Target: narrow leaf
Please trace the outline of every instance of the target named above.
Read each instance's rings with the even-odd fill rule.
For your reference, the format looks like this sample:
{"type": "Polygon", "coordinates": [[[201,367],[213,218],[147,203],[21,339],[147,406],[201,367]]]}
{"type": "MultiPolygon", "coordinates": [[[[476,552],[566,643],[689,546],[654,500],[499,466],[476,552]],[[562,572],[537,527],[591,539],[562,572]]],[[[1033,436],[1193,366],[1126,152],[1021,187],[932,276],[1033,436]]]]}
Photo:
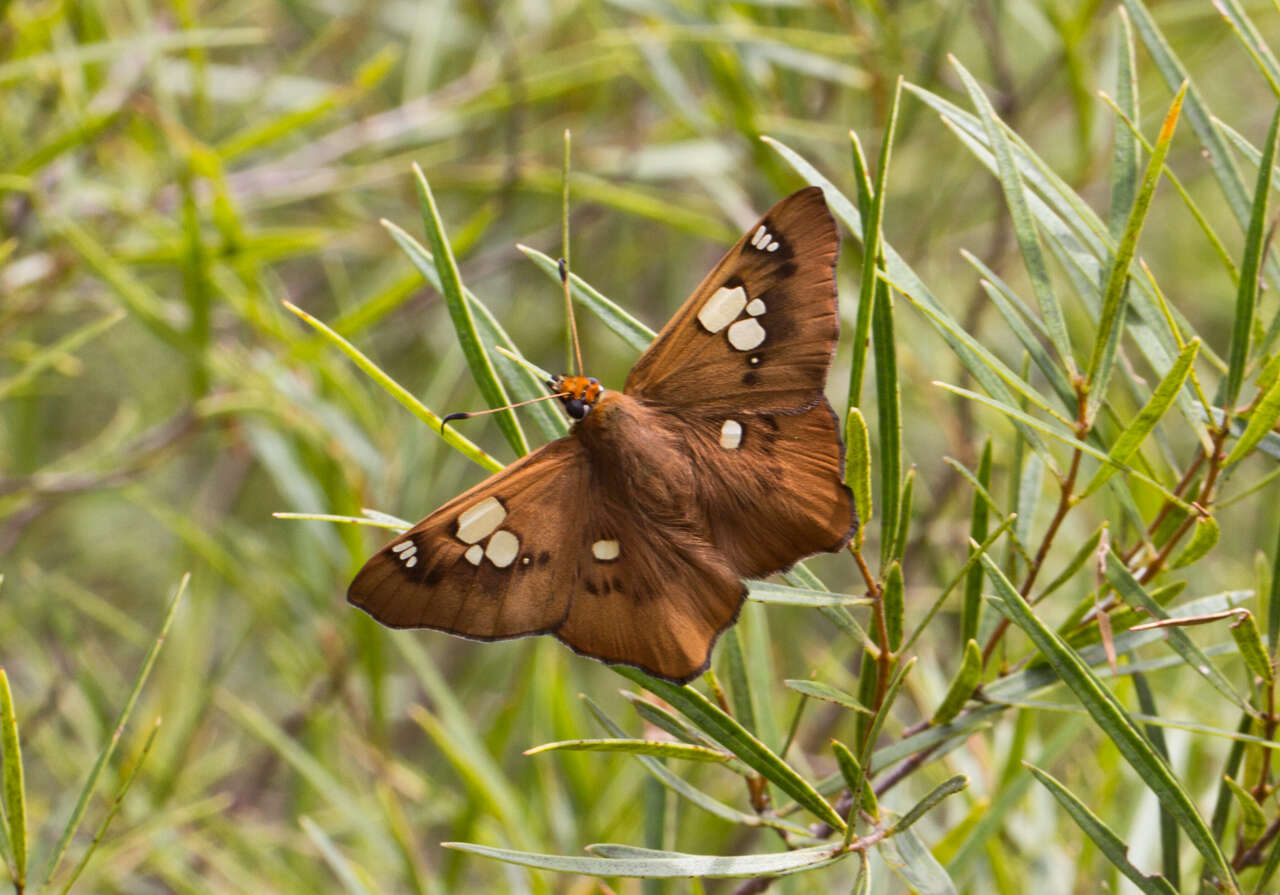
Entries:
{"type": "Polygon", "coordinates": [[[1245,842],[1251,842],[1255,840],[1265,831],[1267,824],[1266,815],[1250,793],[1231,777],[1227,776],[1223,780],[1235,797],[1237,803],[1241,809],[1241,823],[1243,830],[1243,837],[1245,842]]]}
{"type": "Polygon", "coordinates": [[[857,536],[859,545],[863,541],[866,529],[872,519],[872,491],[869,437],[866,422],[859,408],[851,407],[847,416],[845,429],[846,445],[845,482],[853,494],[859,529],[857,536]]]}
{"type": "Polygon", "coordinates": [[[523,753],[528,756],[555,751],[617,752],[632,754],[647,755],[663,758],[675,758],[703,762],[724,763],[731,758],[725,753],[708,747],[676,742],[621,738],[617,739],[589,739],[554,742],[531,748],[523,753]]]}
{"type": "Polygon", "coordinates": [[[616,672],[665,700],[681,712],[701,730],[833,828],[843,831],[844,822],[825,799],[802,777],[771,750],[696,690],[650,677],[635,669],[623,666],[614,668],[616,672]]]}
{"type": "Polygon", "coordinates": [[[1280,378],[1277,378],[1263,394],[1252,411],[1246,427],[1226,459],[1224,466],[1229,466],[1248,456],[1264,437],[1271,433],[1280,417],[1280,378]]]}
{"type": "MultiPolygon", "coordinates": [[[[962,609],[961,638],[967,642],[978,637],[981,607],[981,590],[983,579],[983,570],[980,564],[973,563],[965,575],[962,609]]],[[[989,503],[981,494],[975,491],[971,513],[970,528],[970,558],[978,548],[972,545],[981,545],[988,537],[989,503]]],[[[989,436],[984,445],[978,466],[977,479],[983,490],[989,492],[992,468],[992,442],[989,436]]]]}
{"type": "Polygon", "coordinates": [[[1218,523],[1212,516],[1200,516],[1196,520],[1192,535],[1188,542],[1169,564],[1169,569],[1176,569],[1189,566],[1205,556],[1217,544],[1220,534],[1218,523]]]}
{"type": "Polygon", "coordinates": [[[1115,441],[1108,454],[1110,462],[1100,467],[1081,493],[1082,498],[1095,492],[1121,467],[1126,465],[1177,397],[1191,369],[1200,345],[1200,339],[1191,340],[1182,350],[1173,364],[1161,380],[1144,406],[1115,441]]]}
{"type": "MultiPolygon", "coordinates": [[[[420,167],[415,164],[413,168],[428,242],[439,274],[442,291],[457,338],[477,386],[491,408],[500,408],[510,403],[485,346],[481,343],[469,305],[464,296],[459,272],[430,186],[420,167]]],[[[495,421],[518,457],[529,453],[529,447],[514,411],[506,409],[494,415],[495,421]]]]}
{"type": "Polygon", "coordinates": [[[16,890],[20,892],[25,888],[28,851],[24,776],[17,722],[7,676],[3,667],[0,667],[0,759],[2,766],[0,770],[3,780],[3,817],[16,890]]]}
{"type": "Polygon", "coordinates": [[[912,830],[908,829],[891,838],[882,840],[877,847],[884,862],[910,886],[911,891],[917,895],[957,895],[958,890],[945,869],[912,830]]]}
{"type": "Polygon", "coordinates": [[[1086,371],[1087,404],[1086,419],[1092,423],[1104,400],[1119,341],[1124,329],[1126,297],[1128,293],[1129,270],[1143,225],[1162,171],[1187,88],[1185,83],[1175,96],[1163,124],[1144,176],[1140,190],[1129,214],[1126,226],[1113,257],[1104,292],[1097,333],[1086,371]]]}
{"type": "Polygon", "coordinates": [[[1050,339],[1072,376],[1077,372],[1062,310],[1050,284],[1047,266],[1013,155],[1012,148],[993,108],[977,82],[955,58],[949,60],[960,75],[986,133],[997,163],[999,177],[1009,209],[1015,233],[1050,339]]]}
{"type": "Polygon", "coordinates": [[[1210,872],[1218,875],[1229,892],[1237,895],[1240,891],[1235,875],[1222,851],[1182,786],[1140,733],[1117,699],[1093,674],[1079,656],[1037,618],[1031,608],[992,560],[983,556],[991,580],[1002,598],[999,605],[1004,613],[1028,635],[1062,680],[1072,690],[1100,728],[1116,745],[1118,750],[1170,812],[1187,834],[1188,838],[1205,859],[1210,872]]]}
{"type": "Polygon", "coordinates": [[[1280,106],[1277,106],[1272,118],[1259,165],[1237,294],[1228,362],[1228,371],[1223,386],[1220,405],[1229,410],[1235,403],[1242,387],[1249,350],[1259,286],[1259,275],[1264,253],[1267,224],[1267,211],[1280,123],[1280,106]]]}
{"type": "Polygon", "coordinates": [[[1258,626],[1252,613],[1245,611],[1229,628],[1240,650],[1241,655],[1248,669],[1268,686],[1274,684],[1274,670],[1264,647],[1258,626]]]}
{"type": "Polygon", "coordinates": [[[1146,876],[1128,860],[1128,845],[1122,840],[1083,803],[1057,780],[1046,772],[1024,761],[1025,766],[1069,814],[1109,861],[1141,891],[1150,895],[1177,895],[1176,890],[1163,876],[1146,876]]]}
{"type": "Polygon", "coordinates": [[[980,648],[975,639],[969,639],[964,649],[961,665],[951,683],[943,700],[935,711],[930,723],[934,725],[946,724],[954,719],[974,691],[981,679],[982,667],[982,657],[980,648]]]}
{"type": "Polygon", "coordinates": [[[891,836],[897,835],[907,830],[930,810],[944,799],[967,788],[969,781],[965,775],[956,775],[939,784],[905,814],[894,823],[886,835],[891,836]]]}
{"type": "Polygon", "coordinates": [[[893,303],[888,285],[882,280],[878,280],[872,317],[873,344],[875,359],[880,448],[880,500],[883,507],[881,529],[881,562],[886,565],[892,552],[899,505],[901,482],[901,415],[894,327],[893,303]]]}
{"type": "Polygon", "coordinates": [[[772,854],[735,856],[686,854],[616,846],[589,846],[595,851],[630,856],[614,858],[563,856],[531,853],[461,842],[444,842],[444,847],[531,868],[598,877],[663,878],[732,878],[777,875],[817,869],[841,861],[848,853],[838,853],[830,844],[772,854]]]}
{"type": "Polygon", "coordinates": [[[787,687],[806,696],[833,703],[869,716],[874,713],[856,697],[845,691],[828,684],[816,681],[796,679],[787,679],[783,681],[787,687]]]}

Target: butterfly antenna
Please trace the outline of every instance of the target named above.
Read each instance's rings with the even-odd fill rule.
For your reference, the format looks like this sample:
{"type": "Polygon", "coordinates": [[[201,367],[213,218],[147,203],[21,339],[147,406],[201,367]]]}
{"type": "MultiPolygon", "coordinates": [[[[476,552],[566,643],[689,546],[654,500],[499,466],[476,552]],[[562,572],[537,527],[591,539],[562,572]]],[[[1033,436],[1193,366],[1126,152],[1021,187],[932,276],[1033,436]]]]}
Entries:
{"type": "Polygon", "coordinates": [[[562,257],[558,262],[559,275],[563,286],[566,311],[572,338],[577,375],[582,376],[583,367],[579,340],[570,290],[568,262],[562,257]]]}
{"type": "Polygon", "coordinates": [[[441,420],[440,428],[442,435],[446,425],[451,422],[495,413],[520,407],[554,398],[570,397],[568,392],[562,392],[538,397],[496,408],[467,412],[456,412],[448,414],[441,420]]]}

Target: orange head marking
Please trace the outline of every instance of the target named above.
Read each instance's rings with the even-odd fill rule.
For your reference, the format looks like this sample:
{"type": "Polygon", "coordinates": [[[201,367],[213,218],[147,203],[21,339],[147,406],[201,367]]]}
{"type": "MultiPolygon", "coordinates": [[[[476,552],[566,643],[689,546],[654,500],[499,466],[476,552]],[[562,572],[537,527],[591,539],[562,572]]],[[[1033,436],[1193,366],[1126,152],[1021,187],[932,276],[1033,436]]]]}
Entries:
{"type": "Polygon", "coordinates": [[[575,420],[583,419],[598,400],[604,390],[597,379],[590,377],[560,375],[548,382],[549,387],[559,396],[568,414],[575,420]]]}

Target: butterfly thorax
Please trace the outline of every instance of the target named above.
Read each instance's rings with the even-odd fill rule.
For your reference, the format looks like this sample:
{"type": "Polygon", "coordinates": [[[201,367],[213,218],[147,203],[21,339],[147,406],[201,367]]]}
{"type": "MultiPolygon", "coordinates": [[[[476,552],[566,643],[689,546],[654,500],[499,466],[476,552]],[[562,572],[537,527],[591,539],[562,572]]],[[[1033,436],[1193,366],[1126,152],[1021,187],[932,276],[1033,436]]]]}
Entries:
{"type": "Polygon", "coordinates": [[[603,388],[597,379],[591,377],[558,375],[547,382],[548,387],[559,396],[568,414],[575,420],[580,420],[586,417],[604,392],[603,388]]]}
{"type": "Polygon", "coordinates": [[[695,492],[695,481],[690,455],[671,424],[670,418],[659,409],[624,393],[607,390],[596,402],[592,411],[573,427],[573,434],[586,448],[591,458],[592,473],[606,485],[602,492],[630,495],[635,509],[664,516],[674,512],[681,514],[695,492]]]}

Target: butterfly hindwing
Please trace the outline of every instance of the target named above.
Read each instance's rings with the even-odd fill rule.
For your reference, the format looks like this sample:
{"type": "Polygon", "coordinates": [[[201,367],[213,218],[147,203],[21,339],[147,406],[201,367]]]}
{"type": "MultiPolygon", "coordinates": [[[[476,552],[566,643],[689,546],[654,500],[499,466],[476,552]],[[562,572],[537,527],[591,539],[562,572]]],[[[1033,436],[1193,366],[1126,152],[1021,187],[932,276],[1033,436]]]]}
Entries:
{"type": "Polygon", "coordinates": [[[843,455],[835,414],[824,396],[802,412],[752,411],[697,415],[681,410],[681,428],[688,450],[699,473],[696,488],[699,511],[707,521],[710,537],[736,574],[745,578],[762,578],[791,567],[796,561],[816,552],[842,550],[856,530],[851,491],[843,482],[843,455]]]}
{"type": "Polygon", "coordinates": [[[550,443],[444,505],[370,559],[349,587],[348,600],[389,627],[426,627],[476,639],[500,639],[553,631],[565,618],[578,573],[576,557],[569,553],[571,533],[581,530],[580,503],[587,467],[582,446],[570,436],[550,443]]]}
{"type": "Polygon", "coordinates": [[[834,271],[839,241],[838,232],[819,187],[809,187],[784,199],[767,212],[715,266],[636,363],[628,377],[625,391],[650,401],[673,406],[697,406],[708,410],[739,409],[798,409],[812,404],[821,392],[839,332],[834,271]]]}
{"type": "Polygon", "coordinates": [[[653,675],[683,684],[708,668],[712,648],[719,635],[734,623],[747,590],[703,532],[703,526],[694,522],[698,512],[691,503],[677,511],[690,525],[659,524],[647,513],[627,512],[635,506],[626,494],[611,493],[605,479],[597,476],[587,511],[587,536],[580,549],[579,586],[566,617],[555,635],[577,652],[608,662],[633,665],[653,675]]]}

